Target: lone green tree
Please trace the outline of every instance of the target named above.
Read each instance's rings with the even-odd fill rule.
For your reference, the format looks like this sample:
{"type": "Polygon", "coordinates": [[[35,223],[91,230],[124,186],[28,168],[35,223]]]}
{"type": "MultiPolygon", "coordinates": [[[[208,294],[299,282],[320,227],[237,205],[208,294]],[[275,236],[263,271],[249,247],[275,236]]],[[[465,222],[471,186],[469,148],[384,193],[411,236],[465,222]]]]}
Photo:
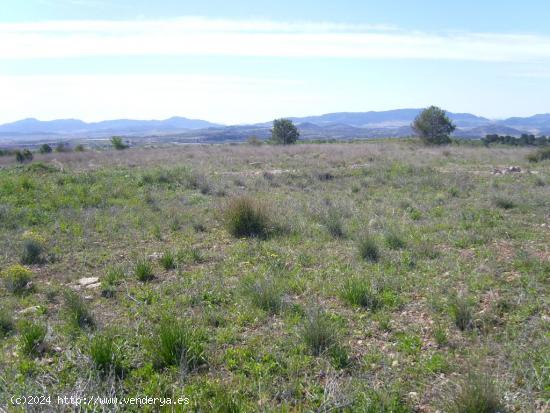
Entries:
{"type": "Polygon", "coordinates": [[[456,128],[443,109],[435,106],[430,106],[422,111],[415,119],[411,126],[415,132],[425,144],[430,144],[434,145],[447,144],[451,142],[450,135],[456,128]]]}
{"type": "Polygon", "coordinates": [[[273,127],[271,131],[272,135],[271,139],[274,143],[283,144],[292,144],[296,142],[299,138],[299,132],[297,128],[290,119],[277,119],[273,121],[273,127]]]}
{"type": "Polygon", "coordinates": [[[45,154],[50,153],[53,151],[50,145],[45,143],[40,146],[39,151],[41,154],[45,154]]]}
{"type": "Polygon", "coordinates": [[[117,150],[123,150],[128,148],[128,145],[124,143],[123,138],[118,136],[114,136],[112,137],[111,138],[111,143],[113,147],[117,150]]]}

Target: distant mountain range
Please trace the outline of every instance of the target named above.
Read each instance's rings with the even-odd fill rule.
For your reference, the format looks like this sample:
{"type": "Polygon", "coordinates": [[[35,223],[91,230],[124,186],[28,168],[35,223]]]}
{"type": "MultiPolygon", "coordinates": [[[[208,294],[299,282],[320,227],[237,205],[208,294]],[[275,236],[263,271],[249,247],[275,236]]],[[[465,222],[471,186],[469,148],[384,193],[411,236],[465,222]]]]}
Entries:
{"type": "MultiPolygon", "coordinates": [[[[11,123],[0,125],[0,143],[38,142],[77,139],[81,140],[106,138],[115,135],[122,135],[135,140],[189,142],[219,142],[243,140],[253,135],[266,139],[270,133],[271,122],[248,125],[225,126],[203,120],[174,117],[165,120],[136,120],[122,119],[88,123],[75,119],[44,121],[31,118],[11,123]]],[[[411,136],[413,132],[410,125],[422,109],[398,109],[389,111],[349,112],[330,113],[317,116],[295,117],[290,118],[297,124],[304,139],[337,139],[411,136]]],[[[540,114],[529,117],[514,117],[502,120],[493,120],[467,113],[452,113],[447,113],[457,126],[454,136],[464,138],[479,138],[489,134],[496,134],[518,136],[525,132],[537,135],[550,135],[550,114],[540,114]]]]}
{"type": "Polygon", "coordinates": [[[182,117],[174,117],[164,120],[133,120],[127,119],[111,120],[89,123],[76,119],[66,119],[47,121],[42,121],[32,118],[25,119],[11,123],[0,125],[0,133],[33,134],[74,134],[117,133],[121,132],[128,133],[159,132],[163,131],[190,130],[223,126],[202,120],[190,119],[182,117]]]}

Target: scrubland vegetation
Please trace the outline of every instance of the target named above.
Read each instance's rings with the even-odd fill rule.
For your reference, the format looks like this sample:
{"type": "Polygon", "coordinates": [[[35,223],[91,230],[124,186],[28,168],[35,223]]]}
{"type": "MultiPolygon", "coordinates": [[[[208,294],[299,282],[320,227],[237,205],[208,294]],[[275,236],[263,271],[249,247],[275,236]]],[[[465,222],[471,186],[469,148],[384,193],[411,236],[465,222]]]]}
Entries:
{"type": "MultiPolygon", "coordinates": [[[[275,146],[253,144],[73,152],[45,150],[20,165],[14,158],[0,158],[0,405],[11,411],[25,411],[27,407],[10,405],[11,395],[43,395],[189,397],[190,405],[165,411],[231,412],[269,411],[420,412],[544,412],[550,397],[550,164],[544,155],[529,163],[526,148],[452,146],[426,148],[411,141],[275,146]],[[521,171],[495,175],[493,170],[517,164],[521,171]]],[[[118,406],[108,410],[100,406],[87,406],[88,411],[158,411],[159,407],[118,406]]],[[[43,405],[32,411],[49,411],[43,405]]]]}

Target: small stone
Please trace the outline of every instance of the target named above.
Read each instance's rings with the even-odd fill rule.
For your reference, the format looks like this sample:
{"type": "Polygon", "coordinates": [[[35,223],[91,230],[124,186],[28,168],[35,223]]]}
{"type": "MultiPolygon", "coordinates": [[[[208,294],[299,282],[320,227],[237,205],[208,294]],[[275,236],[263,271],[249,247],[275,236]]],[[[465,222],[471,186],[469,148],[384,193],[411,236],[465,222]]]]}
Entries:
{"type": "Polygon", "coordinates": [[[392,363],[392,367],[397,367],[399,364],[398,360],[394,360],[392,363]]]}
{"type": "Polygon", "coordinates": [[[99,283],[90,284],[86,286],[86,289],[93,289],[97,288],[101,286],[101,283],[97,282],[99,283]]]}
{"type": "Polygon", "coordinates": [[[24,315],[25,314],[29,314],[38,312],[40,308],[40,306],[33,306],[31,307],[30,307],[23,309],[18,312],[18,314],[24,315]]]}
{"type": "Polygon", "coordinates": [[[98,283],[99,279],[98,277],[89,277],[85,278],[82,278],[78,280],[78,283],[82,286],[89,286],[87,285],[98,283]]]}

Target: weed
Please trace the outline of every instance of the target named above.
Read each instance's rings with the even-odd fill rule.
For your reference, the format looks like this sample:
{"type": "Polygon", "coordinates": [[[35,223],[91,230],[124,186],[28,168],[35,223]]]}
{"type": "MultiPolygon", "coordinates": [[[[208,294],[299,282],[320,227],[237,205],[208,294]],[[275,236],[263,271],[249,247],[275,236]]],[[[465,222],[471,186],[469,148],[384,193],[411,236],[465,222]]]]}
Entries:
{"type": "Polygon", "coordinates": [[[362,259],[372,262],[377,262],[380,258],[380,253],[378,245],[376,241],[372,236],[366,235],[361,238],[358,243],[358,247],[359,255],[362,259]]]}
{"type": "Polygon", "coordinates": [[[135,263],[134,273],[137,279],[142,282],[146,282],[152,280],[154,277],[153,269],[151,264],[146,258],[141,258],[135,263]]]}
{"type": "Polygon", "coordinates": [[[360,411],[366,413],[412,413],[414,410],[407,406],[400,395],[395,393],[382,390],[376,391],[372,390],[363,396],[365,400],[361,399],[354,404],[358,404],[356,411],[360,411]]]}
{"type": "Polygon", "coordinates": [[[4,308],[0,308],[0,338],[5,337],[11,333],[14,329],[14,323],[12,317],[8,311],[4,308]]]}
{"type": "Polygon", "coordinates": [[[183,367],[188,370],[193,370],[202,364],[206,361],[201,337],[185,322],[170,316],[167,316],[160,321],[156,334],[154,345],[154,351],[156,355],[155,364],[158,368],[173,366],[183,367]]]}
{"type": "Polygon", "coordinates": [[[26,268],[20,265],[15,264],[9,267],[1,273],[4,282],[5,288],[10,292],[17,295],[21,295],[25,292],[29,291],[29,287],[31,282],[32,272],[26,268]]]}
{"type": "Polygon", "coordinates": [[[473,328],[473,309],[470,300],[462,296],[456,296],[451,304],[450,310],[454,320],[456,326],[462,331],[473,328]]]}
{"type": "Polygon", "coordinates": [[[89,311],[87,305],[77,293],[73,291],[66,291],[64,295],[64,303],[65,315],[70,326],[77,329],[88,327],[91,328],[95,325],[93,317],[89,311]]]}
{"type": "Polygon", "coordinates": [[[325,312],[320,309],[314,309],[309,312],[303,324],[301,333],[305,343],[313,355],[317,356],[320,355],[337,343],[335,327],[333,323],[325,312]]]}
{"type": "Polygon", "coordinates": [[[23,353],[30,356],[37,356],[42,354],[45,350],[45,339],[47,331],[47,328],[43,325],[30,322],[23,322],[19,329],[20,331],[20,345],[23,353]]]}
{"type": "Polygon", "coordinates": [[[22,264],[29,265],[38,264],[42,264],[46,261],[43,255],[44,251],[43,245],[37,240],[30,239],[24,241],[23,246],[23,250],[20,261],[22,264]]]}
{"type": "Polygon", "coordinates": [[[336,344],[329,348],[328,353],[332,364],[334,368],[338,369],[342,369],[346,368],[350,366],[351,362],[347,349],[343,346],[336,344]]]}
{"type": "Polygon", "coordinates": [[[542,162],[542,161],[550,159],[550,147],[546,147],[544,148],[540,148],[535,152],[528,154],[526,157],[529,162],[542,162]]]}
{"type": "Polygon", "coordinates": [[[161,256],[160,261],[161,266],[166,270],[170,270],[175,268],[176,266],[176,258],[174,254],[170,251],[167,251],[161,256]]]}
{"type": "Polygon", "coordinates": [[[336,208],[332,207],[328,209],[326,214],[323,218],[323,223],[326,228],[331,235],[335,238],[344,238],[345,236],[344,224],[341,212],[336,209],[336,208]]]}
{"type": "Polygon", "coordinates": [[[496,197],[493,201],[495,206],[499,208],[507,210],[516,207],[516,206],[515,202],[510,199],[502,197],[496,197]]]}
{"type": "Polygon", "coordinates": [[[438,347],[442,347],[449,343],[447,342],[449,341],[446,329],[441,325],[436,325],[433,332],[434,338],[438,347]]]}
{"type": "Polygon", "coordinates": [[[109,267],[101,283],[102,291],[101,289],[102,296],[107,298],[111,298],[115,296],[116,292],[116,287],[124,277],[124,271],[122,267],[118,266],[109,267]]]}
{"type": "Polygon", "coordinates": [[[232,199],[225,208],[225,220],[226,226],[230,234],[236,237],[254,237],[263,238],[267,237],[270,231],[270,222],[264,206],[251,198],[245,197],[232,199]]]}
{"type": "Polygon", "coordinates": [[[354,276],[349,278],[345,281],[341,291],[342,298],[351,305],[358,306],[369,309],[375,310],[381,307],[383,303],[380,295],[380,291],[375,287],[370,279],[363,277],[354,276]]]}
{"type": "Polygon", "coordinates": [[[282,304],[282,292],[280,286],[276,284],[274,280],[270,278],[263,278],[252,283],[248,288],[248,292],[251,297],[253,304],[270,314],[276,314],[281,310],[282,304]]]}
{"type": "Polygon", "coordinates": [[[494,383],[490,376],[485,374],[469,373],[458,386],[454,394],[446,404],[446,410],[450,413],[503,413],[506,411],[499,396],[494,383]]]}
{"type": "Polygon", "coordinates": [[[113,337],[109,335],[99,334],[94,337],[90,343],[89,352],[90,357],[96,369],[98,369],[103,374],[108,374],[113,373],[120,376],[123,372],[122,362],[119,348],[116,345],[113,337]]]}
{"type": "Polygon", "coordinates": [[[402,238],[398,233],[392,230],[387,230],[384,236],[386,245],[391,249],[395,250],[404,248],[406,245],[405,241],[402,238]]]}

